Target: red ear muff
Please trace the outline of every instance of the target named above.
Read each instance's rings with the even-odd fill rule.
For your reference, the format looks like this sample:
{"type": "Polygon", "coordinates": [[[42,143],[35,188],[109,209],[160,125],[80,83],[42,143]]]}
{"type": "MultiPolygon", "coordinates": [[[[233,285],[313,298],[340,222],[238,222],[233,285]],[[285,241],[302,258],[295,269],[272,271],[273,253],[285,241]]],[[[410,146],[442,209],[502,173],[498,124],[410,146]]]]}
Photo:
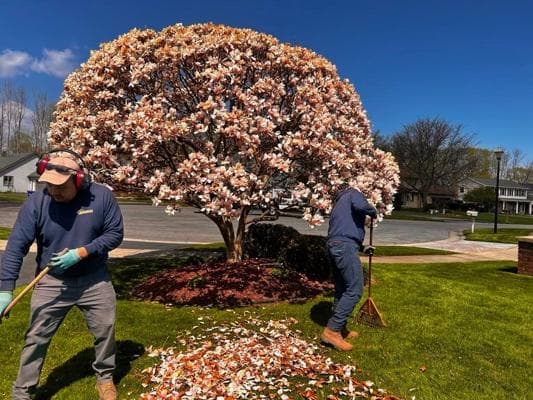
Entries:
{"type": "Polygon", "coordinates": [[[37,175],[42,175],[45,171],[48,164],[50,160],[50,154],[55,153],[64,152],[69,153],[76,157],[81,165],[73,176],[75,185],[78,191],[80,190],[88,188],[91,182],[91,178],[90,174],[88,170],[85,166],[83,159],[79,154],[71,150],[67,149],[55,149],[50,151],[46,154],[42,156],[40,160],[36,164],[37,175]]]}
{"type": "Polygon", "coordinates": [[[77,190],[79,190],[83,188],[85,183],[85,176],[84,172],[80,169],[76,172],[75,179],[75,183],[77,190]]]}
{"type": "Polygon", "coordinates": [[[37,173],[38,175],[42,175],[44,172],[49,161],[49,157],[47,156],[45,156],[39,160],[36,165],[37,167],[37,173]]]}

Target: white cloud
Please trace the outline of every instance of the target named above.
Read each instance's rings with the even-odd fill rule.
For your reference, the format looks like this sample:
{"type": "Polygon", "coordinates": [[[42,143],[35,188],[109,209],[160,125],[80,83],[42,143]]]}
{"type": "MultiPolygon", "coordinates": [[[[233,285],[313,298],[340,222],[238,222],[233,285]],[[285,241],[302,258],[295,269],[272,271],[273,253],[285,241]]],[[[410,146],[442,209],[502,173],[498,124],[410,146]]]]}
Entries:
{"type": "Polygon", "coordinates": [[[32,57],[28,53],[19,51],[14,51],[7,49],[0,53],[0,77],[9,77],[24,73],[27,69],[31,63],[32,57]]]}
{"type": "Polygon", "coordinates": [[[43,55],[40,59],[34,58],[26,52],[7,49],[0,52],[0,77],[10,77],[21,74],[27,73],[31,71],[42,73],[62,78],[69,74],[75,67],[75,56],[71,49],[58,50],[48,49],[43,49],[43,55]]]}
{"type": "Polygon", "coordinates": [[[73,52],[69,49],[61,50],[55,50],[43,49],[43,58],[34,60],[30,68],[34,71],[39,72],[59,77],[64,77],[73,70],[75,65],[73,52]]]}

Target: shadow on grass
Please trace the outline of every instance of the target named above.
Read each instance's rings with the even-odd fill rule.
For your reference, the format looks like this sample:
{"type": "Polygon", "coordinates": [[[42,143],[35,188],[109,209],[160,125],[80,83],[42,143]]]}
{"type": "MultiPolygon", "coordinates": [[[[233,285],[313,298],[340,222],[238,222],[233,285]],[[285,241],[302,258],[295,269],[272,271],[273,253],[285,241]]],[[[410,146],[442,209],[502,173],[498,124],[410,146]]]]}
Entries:
{"type": "Polygon", "coordinates": [[[329,301],[322,301],[312,306],[310,312],[310,316],[311,320],[321,326],[326,326],[327,322],[332,314],[332,307],[333,303],[329,301]]]}
{"type": "Polygon", "coordinates": [[[139,284],[143,282],[149,277],[159,272],[184,266],[185,265],[196,265],[208,262],[214,260],[219,260],[226,257],[223,252],[210,249],[178,249],[180,248],[166,251],[157,251],[146,253],[139,257],[139,255],[135,256],[113,259],[109,259],[109,265],[115,290],[119,299],[126,299],[131,298],[130,294],[132,289],[139,284]]]}
{"type": "MultiPolygon", "coordinates": [[[[38,389],[35,396],[35,400],[49,400],[58,392],[62,389],[81,379],[95,375],[90,363],[94,360],[94,348],[90,347],[83,350],[68,360],[62,365],[52,370],[47,379],[38,389]]],[[[133,361],[144,353],[144,347],[142,344],[128,340],[117,341],[117,367],[114,373],[114,382],[118,383],[130,372],[132,360],[133,361]]]]}
{"type": "Polygon", "coordinates": [[[511,273],[516,274],[518,273],[518,267],[516,266],[506,266],[508,267],[500,268],[499,271],[511,273]]]}
{"type": "Polygon", "coordinates": [[[182,259],[174,257],[149,259],[135,258],[127,258],[115,260],[110,260],[109,264],[114,286],[118,299],[126,299],[130,297],[131,289],[142,282],[148,277],[163,270],[175,268],[183,264],[182,259]]]}

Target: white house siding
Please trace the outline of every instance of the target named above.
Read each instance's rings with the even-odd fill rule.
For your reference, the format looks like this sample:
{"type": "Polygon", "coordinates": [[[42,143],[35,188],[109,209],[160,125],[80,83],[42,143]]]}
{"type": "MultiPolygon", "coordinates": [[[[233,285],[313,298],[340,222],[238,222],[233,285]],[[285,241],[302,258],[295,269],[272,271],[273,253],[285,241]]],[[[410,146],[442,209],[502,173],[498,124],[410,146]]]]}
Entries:
{"type": "MultiPolygon", "coordinates": [[[[512,214],[533,214],[533,185],[523,185],[504,180],[500,182],[499,189],[499,201],[498,210],[512,214]]],[[[457,198],[462,201],[464,200],[464,195],[474,189],[485,186],[495,188],[495,184],[487,182],[489,180],[483,179],[479,180],[475,178],[467,178],[459,183],[457,198]]]]}
{"type": "Polygon", "coordinates": [[[24,193],[35,190],[35,181],[30,181],[28,176],[35,172],[36,168],[37,156],[13,169],[5,172],[0,176],[0,192],[17,192],[24,193]],[[4,186],[4,176],[12,176],[12,186],[4,186]]]}

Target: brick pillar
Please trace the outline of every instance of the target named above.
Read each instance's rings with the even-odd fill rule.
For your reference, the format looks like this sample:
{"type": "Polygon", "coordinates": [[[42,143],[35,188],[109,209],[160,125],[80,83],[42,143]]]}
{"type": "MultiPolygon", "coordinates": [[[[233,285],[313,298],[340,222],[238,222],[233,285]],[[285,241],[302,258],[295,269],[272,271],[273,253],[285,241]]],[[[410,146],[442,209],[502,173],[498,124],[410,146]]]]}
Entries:
{"type": "Polygon", "coordinates": [[[518,237],[518,273],[530,275],[533,275],[533,236],[526,237],[518,237]]]}

